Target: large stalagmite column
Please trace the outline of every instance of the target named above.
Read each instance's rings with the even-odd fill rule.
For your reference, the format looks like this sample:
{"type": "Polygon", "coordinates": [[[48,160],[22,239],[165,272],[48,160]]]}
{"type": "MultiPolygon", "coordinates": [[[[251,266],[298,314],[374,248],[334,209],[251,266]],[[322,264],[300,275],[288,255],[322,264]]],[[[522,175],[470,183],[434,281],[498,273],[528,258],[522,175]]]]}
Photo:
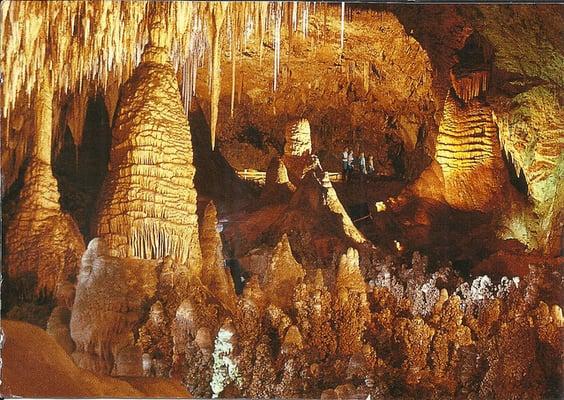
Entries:
{"type": "Polygon", "coordinates": [[[104,183],[98,207],[98,215],[95,231],[118,256],[154,259],[170,256],[179,263],[188,263],[192,271],[199,271],[201,261],[196,210],[196,192],[193,181],[195,172],[190,130],[183,108],[175,74],[169,59],[163,20],[157,4],[153,4],[150,26],[149,42],[144,51],[142,61],[131,77],[123,86],[113,126],[109,170],[104,183]]]}
{"type": "Polygon", "coordinates": [[[54,294],[58,284],[68,280],[73,280],[78,270],[78,264],[84,248],[84,243],[76,224],[69,215],[60,211],[58,185],[52,173],[51,166],[51,150],[53,115],[53,89],[48,69],[44,69],[41,73],[35,97],[35,133],[31,155],[24,178],[24,184],[20,194],[16,213],[9,224],[5,238],[6,242],[6,261],[8,276],[20,290],[25,297],[32,298],[42,293],[49,295],[54,294]]]}
{"type": "Polygon", "coordinates": [[[488,211],[498,206],[506,188],[507,175],[501,154],[500,144],[497,135],[497,126],[493,120],[491,108],[478,98],[469,99],[466,104],[454,94],[452,88],[445,102],[443,118],[439,127],[435,158],[440,165],[444,176],[445,189],[444,196],[448,203],[454,207],[465,210],[488,211]]]}

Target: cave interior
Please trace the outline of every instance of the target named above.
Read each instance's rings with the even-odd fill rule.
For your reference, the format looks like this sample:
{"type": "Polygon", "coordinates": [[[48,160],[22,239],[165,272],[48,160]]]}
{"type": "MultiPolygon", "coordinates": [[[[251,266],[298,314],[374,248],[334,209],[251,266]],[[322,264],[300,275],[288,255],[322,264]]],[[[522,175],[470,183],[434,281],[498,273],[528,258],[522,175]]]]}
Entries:
{"type": "Polygon", "coordinates": [[[357,2],[3,1],[0,6],[2,257],[2,396],[44,397],[224,397],[228,398],[517,399],[561,398],[564,388],[563,250],[564,44],[562,5],[448,4],[372,4],[357,2]]]}

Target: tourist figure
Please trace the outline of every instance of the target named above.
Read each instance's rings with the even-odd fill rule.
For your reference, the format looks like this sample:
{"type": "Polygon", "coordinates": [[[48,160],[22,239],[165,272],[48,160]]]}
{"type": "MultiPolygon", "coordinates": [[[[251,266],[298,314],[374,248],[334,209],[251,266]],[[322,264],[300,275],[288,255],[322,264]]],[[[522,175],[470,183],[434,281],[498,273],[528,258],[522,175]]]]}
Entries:
{"type": "Polygon", "coordinates": [[[368,162],[368,174],[373,175],[375,172],[374,164],[373,155],[369,155],[368,162]]]}
{"type": "Polygon", "coordinates": [[[352,149],[351,149],[348,154],[348,163],[347,167],[348,169],[348,173],[347,180],[349,180],[352,173],[354,169],[354,154],[352,149]]]}
{"type": "Polygon", "coordinates": [[[348,171],[348,156],[349,150],[346,146],[342,154],[343,180],[346,180],[348,171]]]}
{"type": "Polygon", "coordinates": [[[364,152],[362,152],[359,159],[359,168],[362,175],[366,175],[367,173],[366,160],[364,152]]]}

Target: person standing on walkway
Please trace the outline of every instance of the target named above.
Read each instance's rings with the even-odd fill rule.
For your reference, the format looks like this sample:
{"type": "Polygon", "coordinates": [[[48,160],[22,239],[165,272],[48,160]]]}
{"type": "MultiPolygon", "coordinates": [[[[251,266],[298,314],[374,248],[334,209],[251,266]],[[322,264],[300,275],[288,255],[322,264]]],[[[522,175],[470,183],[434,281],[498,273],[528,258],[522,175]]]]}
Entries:
{"type": "Polygon", "coordinates": [[[343,178],[343,182],[347,180],[348,166],[348,156],[349,150],[346,146],[342,154],[342,164],[343,170],[342,174],[343,178]]]}
{"type": "Polygon", "coordinates": [[[366,160],[364,152],[362,152],[359,159],[359,168],[362,175],[367,175],[366,160]]]}
{"type": "Polygon", "coordinates": [[[351,149],[348,154],[348,178],[346,179],[350,179],[350,177],[354,169],[354,154],[352,149],[351,149]]]}

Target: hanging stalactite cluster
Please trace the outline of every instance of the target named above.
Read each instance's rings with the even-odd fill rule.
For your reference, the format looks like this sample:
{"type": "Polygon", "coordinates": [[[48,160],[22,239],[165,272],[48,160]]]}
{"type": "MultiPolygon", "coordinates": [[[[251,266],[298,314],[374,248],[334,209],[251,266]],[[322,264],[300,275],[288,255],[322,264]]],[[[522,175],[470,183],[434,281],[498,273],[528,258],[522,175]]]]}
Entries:
{"type": "MultiPolygon", "coordinates": [[[[39,70],[47,68],[51,74],[56,98],[71,92],[77,105],[72,106],[69,120],[75,143],[80,143],[88,88],[108,94],[106,102],[111,119],[117,100],[117,87],[128,79],[135,67],[140,63],[143,50],[148,40],[148,10],[153,1],[119,2],[98,1],[78,2],[50,2],[30,1],[22,2],[6,0],[0,6],[0,25],[2,33],[0,44],[0,65],[3,81],[1,88],[2,114],[8,127],[17,101],[23,101],[31,108],[39,70]]],[[[273,68],[273,89],[277,90],[280,68],[282,29],[285,25],[290,40],[293,32],[300,31],[307,36],[310,11],[315,12],[316,3],[305,2],[172,2],[161,2],[166,14],[165,36],[169,46],[172,63],[177,71],[181,69],[181,83],[186,114],[195,91],[198,70],[207,60],[210,73],[211,111],[210,125],[213,148],[217,122],[217,112],[220,88],[222,47],[228,40],[233,62],[232,79],[236,77],[235,54],[242,51],[253,36],[261,59],[265,41],[271,39],[275,53],[273,68]]],[[[344,20],[342,21],[341,50],[344,43],[344,20]]],[[[9,140],[10,129],[5,129],[5,141],[9,140]]]]}
{"type": "Polygon", "coordinates": [[[474,71],[461,75],[455,73],[451,70],[450,76],[452,85],[458,96],[460,98],[465,102],[467,102],[483,93],[487,91],[488,71],[474,71]]]}

